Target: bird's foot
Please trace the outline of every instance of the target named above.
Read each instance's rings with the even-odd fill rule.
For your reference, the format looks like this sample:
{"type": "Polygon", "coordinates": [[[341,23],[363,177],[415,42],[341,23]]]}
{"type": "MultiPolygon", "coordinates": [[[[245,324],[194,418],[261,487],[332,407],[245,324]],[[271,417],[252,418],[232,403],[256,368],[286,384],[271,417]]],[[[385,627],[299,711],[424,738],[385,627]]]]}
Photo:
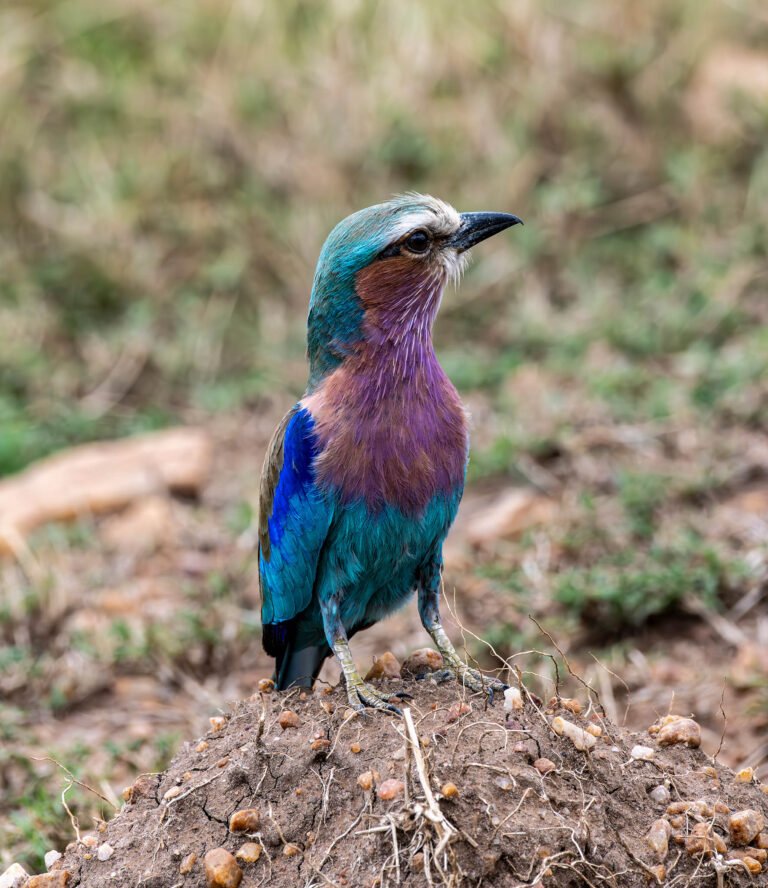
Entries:
{"type": "Polygon", "coordinates": [[[456,656],[443,654],[446,667],[433,675],[439,682],[454,678],[471,691],[487,694],[492,705],[496,693],[502,694],[508,688],[506,684],[495,678],[487,676],[476,669],[468,666],[456,656]]]}
{"type": "Polygon", "coordinates": [[[402,711],[396,706],[390,702],[392,698],[406,699],[411,696],[402,692],[392,693],[387,693],[379,690],[361,678],[347,678],[347,694],[350,706],[357,711],[363,712],[368,708],[389,712],[398,715],[402,715],[402,711]]]}

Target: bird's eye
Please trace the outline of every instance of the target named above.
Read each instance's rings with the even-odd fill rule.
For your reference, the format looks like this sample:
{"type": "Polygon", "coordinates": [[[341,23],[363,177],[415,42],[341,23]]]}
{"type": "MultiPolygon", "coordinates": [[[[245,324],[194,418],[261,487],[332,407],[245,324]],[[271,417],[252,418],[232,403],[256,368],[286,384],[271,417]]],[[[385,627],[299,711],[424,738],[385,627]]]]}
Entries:
{"type": "Polygon", "coordinates": [[[412,252],[417,253],[424,253],[429,249],[430,243],[430,238],[428,233],[422,229],[418,229],[409,235],[405,242],[405,246],[412,252]]]}

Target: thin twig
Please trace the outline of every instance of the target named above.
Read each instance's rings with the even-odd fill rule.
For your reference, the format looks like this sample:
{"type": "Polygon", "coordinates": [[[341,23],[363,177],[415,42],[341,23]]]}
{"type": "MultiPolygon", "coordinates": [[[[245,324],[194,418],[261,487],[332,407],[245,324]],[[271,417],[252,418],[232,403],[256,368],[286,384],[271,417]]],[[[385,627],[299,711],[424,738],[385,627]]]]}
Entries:
{"type": "Polygon", "coordinates": [[[430,786],[425,764],[410,707],[406,707],[403,712],[408,741],[411,745],[417,773],[426,801],[427,807],[423,814],[434,824],[440,839],[434,855],[436,860],[457,832],[456,828],[448,821],[438,805],[430,786]]]}
{"type": "Polygon", "coordinates": [[[72,784],[76,784],[81,787],[92,793],[108,804],[116,811],[118,810],[114,803],[104,795],[86,783],[76,778],[69,769],[55,759],[49,756],[40,757],[30,756],[30,759],[36,761],[47,761],[52,763],[64,771],[70,781],[70,789],[72,784]]]}

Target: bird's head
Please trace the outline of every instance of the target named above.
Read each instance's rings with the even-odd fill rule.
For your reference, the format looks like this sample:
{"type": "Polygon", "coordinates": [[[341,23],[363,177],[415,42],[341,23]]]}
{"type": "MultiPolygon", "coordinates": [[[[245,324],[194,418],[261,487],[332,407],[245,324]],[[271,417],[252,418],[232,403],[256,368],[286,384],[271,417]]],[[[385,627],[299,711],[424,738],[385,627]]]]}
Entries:
{"type": "Polygon", "coordinates": [[[406,337],[428,335],[446,282],[458,279],[465,264],[468,250],[477,243],[522,221],[512,214],[485,212],[458,213],[452,206],[431,196],[410,193],[359,211],[342,220],[333,230],[323,246],[316,269],[311,299],[308,326],[308,342],[311,367],[311,385],[337,366],[364,343],[383,348],[406,337]]]}

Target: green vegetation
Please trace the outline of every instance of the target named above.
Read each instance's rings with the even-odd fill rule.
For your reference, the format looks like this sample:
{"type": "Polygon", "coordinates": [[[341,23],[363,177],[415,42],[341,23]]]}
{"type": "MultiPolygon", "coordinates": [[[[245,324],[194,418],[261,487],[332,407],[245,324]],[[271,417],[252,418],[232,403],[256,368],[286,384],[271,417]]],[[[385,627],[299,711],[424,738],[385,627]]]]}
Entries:
{"type": "Polygon", "coordinates": [[[699,599],[706,607],[717,607],[719,595],[728,588],[727,566],[714,550],[696,541],[666,549],[654,545],[647,553],[630,550],[604,559],[593,567],[584,567],[567,570],[558,578],[555,588],[555,598],[571,612],[598,630],[602,637],[638,627],[653,617],[659,616],[676,607],[681,608],[689,598],[699,599]]]}
{"type": "MultiPolygon", "coordinates": [[[[10,0],[0,12],[0,478],[62,447],[97,438],[130,435],[179,421],[226,424],[230,447],[246,449],[255,477],[263,433],[305,385],[304,322],[315,259],[330,228],[348,212],[408,189],[432,192],[464,210],[495,209],[518,212],[528,224],[486,244],[458,292],[448,291],[435,330],[439,354],[475,417],[469,495],[522,483],[557,497],[557,513],[545,527],[487,542],[451,579],[484,637],[505,653],[548,646],[526,615],[541,619],[558,639],[579,639],[598,626],[606,644],[696,605],[725,610],[748,586],[744,564],[765,564],[750,534],[713,519],[715,506],[766,471],[757,461],[768,429],[768,311],[765,245],[768,238],[768,116],[763,95],[718,54],[724,45],[764,54],[768,28],[759,0],[728,4],[654,0],[643,4],[507,2],[327,0],[253,4],[10,0]],[[241,444],[236,437],[254,418],[265,427],[241,444]]],[[[166,692],[188,691],[190,733],[211,699],[249,692],[261,668],[251,552],[255,480],[243,477],[209,502],[185,506],[177,547],[145,557],[105,551],[96,520],[42,529],[31,538],[28,564],[0,564],[0,866],[14,858],[40,869],[42,852],[72,838],[58,798],[67,778],[24,757],[22,745],[48,742],[35,732],[85,706],[75,677],[162,678],[166,692]]],[[[153,741],[114,738],[84,754],[70,744],[60,761],[76,774],[114,780],[164,765],[177,737],[152,725],[153,741]]],[[[74,813],[100,814],[102,802],[75,785],[67,796],[74,813]]]]}
{"type": "MultiPolygon", "coordinates": [[[[464,392],[484,391],[496,409],[506,412],[505,385],[517,367],[535,360],[548,371],[553,388],[570,379],[583,403],[567,405],[561,427],[577,421],[578,407],[588,402],[617,422],[655,420],[689,413],[707,423],[733,417],[765,426],[767,407],[756,391],[768,370],[764,307],[759,297],[766,227],[766,118],[747,94],[735,103],[715,92],[705,98],[737,121],[722,136],[696,121],[691,97],[697,66],[719,42],[740,40],[748,26],[765,27],[745,10],[659,0],[635,10],[586,2],[567,12],[554,2],[516,11],[501,3],[387,4],[330,2],[314,9],[299,0],[255,12],[212,5],[141,7],[118,1],[107,15],[95,0],[63,4],[39,0],[7,8],[2,26],[12,50],[2,74],[0,168],[0,331],[0,475],[69,443],[156,427],[194,406],[227,410],[270,394],[286,400],[303,386],[303,317],[315,258],[328,228],[346,212],[401,189],[431,190],[463,207],[497,207],[521,212],[529,225],[488,250],[457,298],[449,296],[437,332],[439,345],[464,392]]],[[[509,471],[530,443],[525,429],[507,428],[501,434],[479,474],[509,471]]]]}

